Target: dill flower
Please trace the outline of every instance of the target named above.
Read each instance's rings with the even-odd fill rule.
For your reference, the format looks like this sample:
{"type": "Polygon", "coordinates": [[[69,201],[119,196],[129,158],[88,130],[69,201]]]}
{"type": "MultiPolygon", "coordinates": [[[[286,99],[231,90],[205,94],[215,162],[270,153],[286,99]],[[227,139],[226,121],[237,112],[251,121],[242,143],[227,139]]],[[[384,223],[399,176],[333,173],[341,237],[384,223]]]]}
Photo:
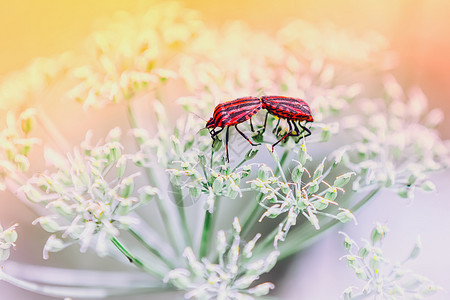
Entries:
{"type": "Polygon", "coordinates": [[[224,231],[217,231],[217,241],[216,252],[219,262],[214,264],[207,258],[198,259],[191,248],[186,248],[183,253],[188,264],[188,268],[178,268],[171,271],[167,274],[164,280],[171,283],[178,288],[187,291],[184,298],[207,299],[253,299],[268,294],[270,290],[274,288],[273,284],[269,282],[261,283],[252,287],[250,287],[255,281],[259,279],[260,275],[270,271],[275,264],[279,254],[278,251],[274,251],[265,258],[250,263],[249,259],[252,255],[252,251],[255,244],[261,235],[257,234],[251,241],[242,245],[240,234],[241,229],[238,218],[235,218],[233,222],[233,240],[227,253],[227,239],[224,231]]]}
{"type": "Polygon", "coordinates": [[[17,228],[18,224],[15,224],[9,227],[10,228],[4,229],[0,224],[0,262],[6,261],[9,258],[10,254],[10,248],[15,246],[15,243],[18,237],[18,235],[16,231],[16,226],[17,228]]]}
{"type": "Polygon", "coordinates": [[[66,242],[52,235],[48,241],[44,253],[44,257],[48,256],[48,251],[58,251],[76,241],[81,243],[80,251],[84,252],[94,243],[98,255],[105,255],[108,249],[107,242],[112,237],[117,237],[121,229],[125,229],[139,221],[128,214],[157,194],[149,187],[138,190],[136,195],[134,182],[139,173],[134,173],[125,177],[124,170],[127,155],[122,154],[122,146],[118,141],[121,132],[117,128],[112,130],[108,136],[106,143],[91,147],[88,140],[82,144],[83,153],[76,151],[66,158],[47,148],[46,160],[56,168],[56,172],[50,174],[45,173],[33,178],[23,189],[28,198],[32,201],[44,204],[51,214],[37,218],[32,224],[39,223],[45,230],[51,233],[59,233],[61,238],[70,240],[66,242]],[[112,173],[115,168],[116,174],[112,173]]]}

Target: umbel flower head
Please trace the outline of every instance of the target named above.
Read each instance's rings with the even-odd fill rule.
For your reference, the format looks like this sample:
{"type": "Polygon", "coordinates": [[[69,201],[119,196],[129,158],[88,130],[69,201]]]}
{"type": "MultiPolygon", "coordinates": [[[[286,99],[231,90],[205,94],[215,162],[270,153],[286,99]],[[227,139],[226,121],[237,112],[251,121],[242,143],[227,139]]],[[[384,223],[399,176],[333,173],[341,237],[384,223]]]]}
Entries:
{"type": "Polygon", "coordinates": [[[250,299],[268,294],[274,287],[273,283],[267,282],[250,287],[259,278],[261,274],[269,272],[275,266],[279,251],[274,251],[265,258],[251,262],[248,261],[253,255],[252,250],[261,234],[257,234],[252,240],[241,246],[241,240],[240,235],[241,227],[236,216],[233,222],[233,239],[231,243],[231,247],[227,250],[227,239],[224,231],[217,231],[217,239],[216,254],[220,263],[212,263],[209,259],[203,258],[199,261],[190,247],[184,250],[183,255],[186,259],[188,264],[188,268],[178,268],[169,272],[164,280],[171,283],[178,288],[187,291],[184,298],[205,299],[250,299]]]}
{"type": "Polygon", "coordinates": [[[156,88],[170,78],[176,77],[176,73],[168,64],[174,57],[187,50],[198,34],[204,29],[197,12],[184,8],[178,2],[168,2],[154,7],[142,16],[133,16],[123,13],[117,16],[118,20],[105,29],[94,33],[88,41],[89,48],[93,50],[86,65],[78,67],[72,70],[71,74],[79,83],[67,93],[68,97],[83,103],[84,108],[95,107],[101,107],[107,104],[130,100],[139,90],[156,88]]]}
{"type": "Polygon", "coordinates": [[[419,236],[408,257],[401,262],[391,262],[386,256],[382,250],[382,243],[389,231],[386,225],[382,224],[378,224],[372,229],[370,241],[363,240],[364,245],[360,246],[346,234],[342,232],[339,232],[345,236],[344,245],[348,254],[344,255],[342,258],[359,279],[366,282],[363,288],[359,290],[352,287],[346,289],[343,294],[343,299],[359,299],[374,296],[372,297],[383,299],[421,299],[434,294],[441,288],[433,283],[431,280],[413,272],[405,267],[406,262],[417,257],[421,251],[422,245],[419,236]]]}
{"type": "Polygon", "coordinates": [[[51,233],[59,233],[63,239],[67,238],[72,241],[64,242],[53,234],[49,239],[44,250],[44,257],[48,257],[48,252],[58,251],[77,241],[81,243],[81,251],[83,252],[95,242],[98,255],[105,255],[107,251],[107,241],[112,237],[119,236],[119,229],[125,229],[138,221],[128,214],[157,193],[157,190],[150,187],[144,187],[136,193],[134,189],[134,180],[140,173],[135,173],[128,176],[124,175],[128,156],[122,154],[122,146],[119,142],[120,130],[116,128],[109,133],[105,143],[92,147],[89,143],[89,133],[86,140],[82,145],[83,154],[77,151],[65,158],[50,149],[46,150],[46,160],[56,168],[56,172],[49,174],[42,174],[32,179],[23,189],[29,200],[45,205],[51,214],[40,217],[33,222],[38,223],[47,231],[51,233]]]}
{"type": "Polygon", "coordinates": [[[384,98],[370,99],[361,99],[357,104],[357,114],[342,119],[343,128],[352,129],[352,135],[357,137],[357,142],[347,144],[334,152],[335,161],[341,161],[358,175],[353,185],[354,190],[379,185],[394,190],[402,197],[413,198],[415,187],[427,191],[434,190],[434,185],[428,178],[428,173],[450,166],[450,149],[447,143],[440,139],[435,128],[442,119],[442,112],[438,110],[427,111],[427,99],[419,88],[411,89],[410,93],[406,94],[393,76],[387,76],[383,83],[385,94],[384,98]]]}

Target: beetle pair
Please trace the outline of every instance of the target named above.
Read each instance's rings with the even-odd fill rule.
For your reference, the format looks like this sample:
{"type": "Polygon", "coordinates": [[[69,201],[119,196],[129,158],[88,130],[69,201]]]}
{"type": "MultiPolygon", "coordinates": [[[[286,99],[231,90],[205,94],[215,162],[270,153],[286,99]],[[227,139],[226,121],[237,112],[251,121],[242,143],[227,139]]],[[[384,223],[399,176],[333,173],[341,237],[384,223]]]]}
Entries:
{"type": "Polygon", "coordinates": [[[213,117],[206,123],[206,128],[210,129],[211,137],[214,139],[216,135],[223,131],[226,126],[226,149],[227,161],[229,161],[228,147],[229,133],[229,127],[234,125],[236,129],[251,145],[255,146],[259,145],[252,142],[237,126],[237,125],[250,119],[251,130],[253,131],[253,126],[250,118],[255,115],[260,109],[266,109],[267,112],[264,123],[263,132],[265,131],[268,115],[269,113],[279,118],[276,128],[278,127],[280,119],[286,119],[287,123],[289,127],[289,131],[280,139],[272,145],[272,150],[279,143],[289,136],[299,136],[300,132],[295,121],[298,121],[298,126],[308,133],[304,137],[309,136],[312,132],[300,123],[301,121],[314,122],[309,105],[304,101],[300,99],[282,96],[263,96],[261,97],[245,97],[236,99],[222,104],[218,104],[214,110],[213,117]],[[217,126],[221,129],[216,131],[217,126]]]}

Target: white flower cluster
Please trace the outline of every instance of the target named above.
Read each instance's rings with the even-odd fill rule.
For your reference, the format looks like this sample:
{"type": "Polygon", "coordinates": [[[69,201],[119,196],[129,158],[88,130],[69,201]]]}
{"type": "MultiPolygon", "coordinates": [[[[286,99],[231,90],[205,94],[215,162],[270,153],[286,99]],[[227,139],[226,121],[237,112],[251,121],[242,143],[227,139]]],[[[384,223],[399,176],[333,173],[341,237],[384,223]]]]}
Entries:
{"type": "Polygon", "coordinates": [[[354,190],[379,185],[397,191],[399,195],[403,197],[412,198],[416,187],[429,191],[434,189],[434,184],[428,180],[427,173],[450,166],[450,146],[440,139],[435,128],[442,119],[442,113],[438,110],[427,111],[427,97],[418,89],[414,89],[407,95],[393,77],[389,76],[385,79],[384,84],[385,97],[374,99],[361,99],[356,102],[356,114],[342,119],[342,127],[351,130],[351,135],[356,136],[357,142],[347,144],[333,153],[337,161],[341,161],[349,168],[358,174],[357,178],[353,185],[354,190]]]}
{"type": "Polygon", "coordinates": [[[371,235],[371,241],[363,240],[365,246],[360,246],[345,233],[341,232],[345,237],[344,244],[348,253],[342,258],[346,263],[349,268],[353,270],[358,278],[366,282],[363,288],[359,289],[352,287],[346,289],[343,294],[344,300],[366,298],[372,295],[374,298],[391,299],[418,299],[435,294],[441,288],[437,286],[430,280],[409,270],[404,266],[406,262],[417,257],[419,255],[422,245],[419,237],[407,258],[401,262],[393,263],[386,257],[381,248],[382,242],[385,238],[388,231],[387,225],[377,224],[373,229],[371,235]]]}
{"type": "Polygon", "coordinates": [[[85,109],[92,106],[101,107],[105,105],[131,99],[140,90],[157,88],[168,79],[176,77],[176,73],[171,69],[171,58],[190,47],[198,32],[202,31],[204,24],[199,20],[197,12],[183,8],[176,1],[155,6],[145,14],[139,17],[123,14],[118,16],[118,20],[110,25],[107,29],[96,32],[88,39],[87,43],[92,52],[86,65],[75,68],[71,71],[71,75],[80,83],[67,93],[67,97],[82,102],[85,109]]]}
{"type": "Polygon", "coordinates": [[[256,179],[249,181],[251,188],[262,193],[263,196],[259,204],[267,210],[262,215],[259,221],[266,217],[275,218],[283,214],[287,213],[285,219],[279,224],[278,229],[273,241],[274,245],[277,249],[279,241],[284,241],[288,233],[292,226],[296,225],[298,216],[303,215],[318,230],[320,226],[317,215],[322,215],[343,222],[347,222],[355,219],[354,215],[347,209],[339,207],[339,204],[335,201],[339,192],[344,193],[343,187],[352,179],[353,172],[346,173],[336,177],[332,185],[324,181],[332,169],[325,170],[325,159],[317,167],[312,176],[304,166],[307,160],[311,159],[306,150],[305,144],[303,144],[298,151],[299,154],[297,164],[289,174],[282,173],[283,179],[276,177],[272,169],[266,165],[260,166],[256,179]],[[333,214],[324,212],[330,204],[339,208],[333,214]],[[309,178],[304,181],[304,173],[308,174],[309,178]],[[287,182],[285,178],[290,178],[293,182],[287,182]],[[326,186],[325,190],[322,186],[326,186]]]}
{"type": "Polygon", "coordinates": [[[249,258],[253,255],[252,251],[255,244],[261,235],[257,234],[252,240],[243,245],[240,237],[241,227],[236,216],[233,222],[233,239],[229,248],[227,246],[227,239],[224,231],[218,231],[217,236],[216,253],[219,263],[213,263],[208,258],[203,258],[199,261],[191,248],[185,248],[183,255],[187,259],[188,269],[182,268],[178,268],[169,272],[165,278],[165,282],[169,282],[179,289],[186,290],[185,298],[204,299],[253,299],[268,294],[270,290],[274,288],[273,284],[269,282],[262,283],[252,287],[250,287],[261,275],[270,271],[276,263],[279,252],[275,250],[264,259],[249,262],[249,258]]]}
{"type": "Polygon", "coordinates": [[[33,222],[38,223],[47,231],[51,233],[60,232],[62,238],[72,239],[66,243],[55,235],[50,236],[44,250],[44,257],[48,257],[48,252],[56,252],[77,241],[81,243],[80,251],[84,252],[95,242],[98,255],[107,255],[109,238],[119,236],[119,229],[125,229],[138,221],[128,214],[142,204],[147,202],[157,194],[157,190],[148,186],[143,187],[138,191],[139,197],[135,197],[134,182],[139,173],[124,176],[128,157],[122,154],[122,147],[119,142],[120,130],[116,127],[109,134],[104,145],[90,146],[89,141],[90,133],[82,146],[83,155],[76,151],[73,155],[69,154],[67,159],[50,149],[45,150],[47,162],[56,168],[56,172],[49,174],[43,174],[31,179],[29,183],[22,188],[30,201],[44,204],[52,214],[40,217],[33,222]],[[115,170],[116,174],[110,174],[115,170]]]}

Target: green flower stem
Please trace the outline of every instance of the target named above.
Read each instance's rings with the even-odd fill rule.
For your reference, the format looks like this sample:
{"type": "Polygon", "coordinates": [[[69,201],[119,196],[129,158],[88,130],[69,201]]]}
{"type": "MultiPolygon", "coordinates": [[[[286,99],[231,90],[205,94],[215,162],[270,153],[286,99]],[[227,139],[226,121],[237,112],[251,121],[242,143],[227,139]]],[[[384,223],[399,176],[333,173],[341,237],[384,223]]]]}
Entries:
{"type": "Polygon", "coordinates": [[[175,203],[178,209],[178,212],[181,222],[184,241],[184,245],[192,247],[193,244],[191,235],[188,229],[189,228],[186,217],[184,206],[183,196],[182,191],[179,187],[171,183],[171,187],[173,192],[173,196],[175,201],[175,203]]]}
{"type": "Polygon", "coordinates": [[[207,252],[208,254],[210,249],[213,241],[213,236],[212,236],[216,218],[214,217],[214,213],[218,214],[217,213],[219,197],[216,197],[214,205],[214,209],[213,213],[211,213],[207,210],[205,210],[204,222],[203,227],[200,244],[199,253],[199,257],[201,258],[207,256],[207,252]]]}
{"type": "Polygon", "coordinates": [[[126,256],[127,259],[136,266],[140,269],[151,275],[161,279],[165,277],[165,273],[161,271],[151,267],[144,263],[138,258],[128,251],[125,247],[117,238],[113,237],[111,240],[112,242],[121,253],[126,256]]]}
{"type": "Polygon", "coordinates": [[[175,265],[157,249],[151,245],[147,243],[148,242],[144,239],[143,239],[141,235],[132,229],[128,229],[128,230],[132,236],[136,238],[143,246],[157,257],[170,269],[174,269],[175,265]]]}
{"type": "MultiPolygon", "coordinates": [[[[179,224],[179,222],[174,222],[169,217],[168,206],[167,208],[168,199],[164,198],[156,197],[156,201],[158,208],[160,214],[167,232],[170,243],[174,249],[177,249],[178,253],[181,253],[181,249],[178,245],[178,236],[173,226],[173,223],[179,224]]],[[[128,119],[132,128],[139,128],[130,102],[128,102],[127,107],[128,119]]],[[[144,168],[146,175],[151,183],[155,184],[156,186],[160,186],[156,177],[154,176],[153,171],[149,168],[144,168]]],[[[136,141],[139,146],[139,143],[136,139],[136,141]]]]}
{"type": "Polygon", "coordinates": [[[281,160],[275,159],[277,160],[275,160],[277,164],[277,168],[274,174],[276,175],[274,176],[278,176],[278,174],[282,174],[281,175],[285,183],[287,183],[287,180],[285,174],[283,170],[283,166],[287,158],[289,152],[287,151],[289,150],[285,150],[281,158],[281,160]]]}
{"type": "Polygon", "coordinates": [[[152,286],[149,283],[149,287],[133,287],[121,288],[82,286],[72,286],[50,285],[42,284],[20,279],[12,276],[6,273],[0,268],[0,280],[8,283],[25,290],[38,294],[60,298],[64,298],[93,299],[97,298],[97,299],[115,296],[139,294],[160,291],[168,288],[164,286],[152,286]]]}
{"type": "MultiPolygon", "coordinates": [[[[246,217],[242,218],[243,221],[241,222],[242,226],[241,236],[246,236],[253,226],[257,222],[261,215],[264,209],[263,209],[259,203],[261,202],[264,196],[263,194],[260,194],[257,200],[252,207],[245,216],[246,217]]],[[[274,173],[275,176],[278,176],[279,173],[285,163],[286,159],[287,159],[289,152],[288,150],[285,150],[281,158],[277,163],[278,166],[274,173]]]]}
{"type": "Polygon", "coordinates": [[[253,226],[258,220],[262,214],[264,210],[264,208],[259,204],[262,200],[264,196],[264,194],[260,193],[254,205],[249,209],[247,209],[247,212],[244,218],[242,218],[241,227],[241,236],[245,237],[249,232],[252,228],[253,226]]]}
{"type": "Polygon", "coordinates": [[[131,128],[138,128],[138,126],[133,110],[130,102],[127,102],[127,107],[128,119],[130,123],[131,128]]]}
{"type": "Polygon", "coordinates": [[[278,161],[277,162],[277,166],[278,166],[275,172],[275,176],[279,176],[278,175],[281,171],[282,176],[286,183],[287,182],[286,177],[284,175],[283,169],[282,169],[286,160],[288,156],[289,152],[288,150],[285,150],[280,160],[278,161]]]}
{"type": "MultiPolygon", "coordinates": [[[[319,236],[323,234],[329,229],[340,223],[338,219],[333,219],[323,224],[325,217],[319,216],[321,226],[320,230],[315,230],[309,222],[306,222],[301,225],[296,230],[292,230],[290,239],[284,242],[279,244],[278,250],[280,250],[280,255],[278,259],[280,260],[296,253],[313,243],[319,236]]],[[[265,236],[264,240],[257,244],[254,251],[255,257],[257,257],[269,250],[269,245],[273,244],[273,240],[278,231],[278,227],[266,236],[265,236]]],[[[349,211],[355,212],[358,210],[371,199],[381,190],[381,185],[372,190],[354,206],[349,211]]]]}
{"type": "Polygon", "coordinates": [[[201,239],[201,243],[199,251],[199,257],[205,257],[209,249],[210,244],[209,240],[212,232],[212,224],[213,214],[206,210],[205,213],[203,229],[201,239]]]}
{"type": "MultiPolygon", "coordinates": [[[[210,163],[210,168],[213,169],[213,162],[214,150],[215,149],[211,148],[211,152],[210,163]]],[[[214,139],[213,142],[214,144],[214,139]]]]}
{"type": "Polygon", "coordinates": [[[245,156],[244,159],[239,162],[232,170],[232,174],[233,173],[248,160],[245,156]]]}

